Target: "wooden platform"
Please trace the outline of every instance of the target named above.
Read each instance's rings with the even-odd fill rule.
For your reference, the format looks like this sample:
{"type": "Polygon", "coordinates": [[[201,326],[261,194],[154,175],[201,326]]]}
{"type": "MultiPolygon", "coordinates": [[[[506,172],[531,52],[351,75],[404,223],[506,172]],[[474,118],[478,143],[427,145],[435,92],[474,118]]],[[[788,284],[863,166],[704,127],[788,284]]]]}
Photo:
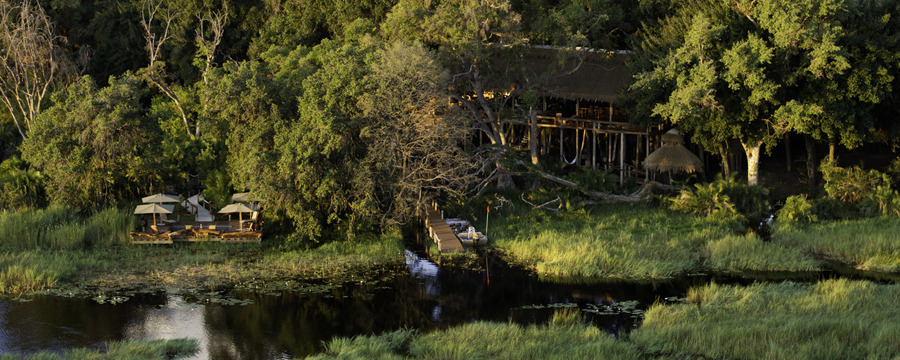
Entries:
{"type": "Polygon", "coordinates": [[[461,252],[465,251],[461,242],[446,222],[446,221],[436,209],[430,207],[426,210],[425,219],[425,223],[429,236],[434,242],[438,244],[439,251],[444,252],[461,252]]]}
{"type": "MultiPolygon", "coordinates": [[[[224,242],[229,243],[244,242],[256,243],[260,242],[262,233],[254,231],[223,231],[195,228],[189,229],[181,229],[174,231],[165,230],[156,233],[138,232],[131,232],[131,244],[171,244],[175,242],[224,242]]],[[[167,229],[177,228],[173,226],[167,229]]]]}

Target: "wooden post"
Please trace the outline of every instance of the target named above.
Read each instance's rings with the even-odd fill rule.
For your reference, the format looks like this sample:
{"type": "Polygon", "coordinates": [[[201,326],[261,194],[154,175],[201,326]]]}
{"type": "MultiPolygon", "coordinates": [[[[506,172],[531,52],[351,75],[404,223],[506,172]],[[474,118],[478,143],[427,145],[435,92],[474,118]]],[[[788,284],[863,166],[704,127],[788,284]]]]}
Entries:
{"type": "Polygon", "coordinates": [[[624,162],[625,140],[625,135],[623,132],[620,136],[619,162],[620,174],[620,185],[624,183],[625,175],[624,162]]]}
{"type": "Polygon", "coordinates": [[[593,131],[592,152],[592,164],[591,168],[596,170],[596,162],[597,138],[598,138],[596,130],[593,131]]]}
{"type": "Polygon", "coordinates": [[[559,129],[559,150],[560,160],[564,162],[565,164],[565,159],[563,147],[563,140],[564,142],[563,136],[563,132],[564,130],[561,126],[559,129]]]}
{"type": "Polygon", "coordinates": [[[576,166],[580,166],[581,162],[581,150],[579,146],[580,142],[578,137],[582,136],[576,126],[575,133],[575,148],[576,152],[574,160],[574,162],[576,166]]]}

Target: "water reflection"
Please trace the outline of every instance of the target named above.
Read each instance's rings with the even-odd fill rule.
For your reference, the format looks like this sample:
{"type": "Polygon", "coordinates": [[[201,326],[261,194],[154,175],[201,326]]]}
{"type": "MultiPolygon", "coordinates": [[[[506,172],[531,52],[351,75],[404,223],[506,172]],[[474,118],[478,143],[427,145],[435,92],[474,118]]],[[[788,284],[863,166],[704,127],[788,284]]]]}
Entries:
{"type": "Polygon", "coordinates": [[[483,259],[490,269],[468,270],[442,268],[412,252],[406,252],[406,264],[397,264],[392,272],[409,274],[378,283],[349,283],[317,293],[270,293],[232,292],[226,296],[253,301],[248,305],[223,305],[167,294],[139,295],[122,304],[97,304],[91,300],[53,297],[36,297],[30,302],[0,300],[0,352],[27,353],[76,347],[102,347],[104,342],[121,339],[163,339],[189,337],[201,341],[201,351],[195,358],[234,359],[274,359],[300,357],[320,351],[323,343],[333,337],[372,334],[403,328],[414,328],[426,331],[481,320],[526,324],[546,322],[559,308],[580,309],[593,324],[615,334],[629,331],[639,324],[641,310],[653,303],[674,296],[683,297],[688,287],[714,281],[721,283],[730,281],[722,278],[698,277],[658,283],[636,283],[632,282],[575,284],[543,281],[522,271],[511,269],[489,257],[483,259]]]}

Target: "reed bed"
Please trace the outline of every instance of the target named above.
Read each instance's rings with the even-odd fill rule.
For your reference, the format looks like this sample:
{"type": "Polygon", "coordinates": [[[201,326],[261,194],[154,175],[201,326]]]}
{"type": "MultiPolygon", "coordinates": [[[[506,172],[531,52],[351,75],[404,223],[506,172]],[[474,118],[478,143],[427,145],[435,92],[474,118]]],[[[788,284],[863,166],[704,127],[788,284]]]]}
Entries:
{"type": "Polygon", "coordinates": [[[893,272],[900,272],[900,219],[888,217],[863,218],[862,219],[831,221],[800,226],[787,224],[778,226],[773,230],[773,239],[784,246],[796,248],[855,265],[860,269],[893,272]]]}
{"type": "Polygon", "coordinates": [[[758,236],[730,235],[721,239],[709,241],[706,245],[707,256],[708,260],[706,266],[711,269],[719,271],[816,271],[821,269],[821,261],[815,259],[806,252],[794,247],[785,247],[776,243],[762,241],[758,236]]]}
{"type": "Polygon", "coordinates": [[[728,286],[712,284],[690,290],[685,304],[665,305],[656,304],[647,311],[642,326],[630,334],[630,340],[649,355],[671,358],[778,359],[893,359],[900,355],[900,284],[880,285],[871,282],[840,279],[805,285],[789,282],[743,286],[728,286]]]}
{"type": "Polygon", "coordinates": [[[131,359],[154,360],[174,359],[191,356],[199,350],[199,341],[191,339],[174,339],[172,340],[136,340],[118,341],[109,343],[106,349],[89,349],[85,348],[69,350],[62,353],[42,352],[23,356],[11,354],[0,355],[0,360],[58,360],[67,359],[71,360],[84,359],[131,359]]]}
{"type": "Polygon", "coordinates": [[[579,311],[575,310],[556,314],[549,324],[523,326],[509,323],[475,322],[425,334],[407,330],[401,330],[378,336],[361,336],[353,338],[335,338],[326,345],[326,352],[311,358],[317,359],[346,358],[369,358],[392,359],[410,358],[439,359],[583,359],[593,358],[614,359],[640,359],[640,353],[633,346],[615,339],[611,335],[585,323],[579,311]]]}
{"type": "Polygon", "coordinates": [[[731,234],[730,228],[698,216],[683,214],[647,204],[614,204],[555,214],[530,209],[517,211],[499,218],[492,225],[489,235],[496,246],[505,250],[513,260],[533,268],[539,273],[545,275],[617,277],[637,279],[671,278],[688,272],[700,265],[705,244],[710,240],[725,238],[731,234]]]}
{"type": "Polygon", "coordinates": [[[31,209],[19,212],[0,211],[0,248],[11,250],[31,250],[35,249],[56,250],[69,250],[108,246],[125,243],[129,238],[129,232],[132,228],[134,223],[134,216],[114,208],[107,209],[85,218],[71,209],[60,206],[52,206],[45,209],[31,209]]]}

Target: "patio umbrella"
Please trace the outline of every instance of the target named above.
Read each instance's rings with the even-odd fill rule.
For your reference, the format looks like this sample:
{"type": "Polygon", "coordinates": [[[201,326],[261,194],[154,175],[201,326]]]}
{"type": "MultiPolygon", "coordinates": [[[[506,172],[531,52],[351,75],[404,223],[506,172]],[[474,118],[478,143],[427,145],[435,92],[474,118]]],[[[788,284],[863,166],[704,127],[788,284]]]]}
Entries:
{"type": "Polygon", "coordinates": [[[142,198],[142,202],[147,203],[156,203],[179,202],[178,196],[166,194],[159,193],[142,198]]]}
{"type": "Polygon", "coordinates": [[[145,204],[139,205],[135,208],[134,214],[153,214],[153,223],[156,224],[156,214],[171,214],[174,210],[174,205],[145,204]]]}
{"type": "Polygon", "coordinates": [[[661,140],[662,146],[647,156],[643,162],[643,165],[646,170],[664,172],[702,172],[702,163],[698,157],[685,147],[683,145],[683,139],[680,133],[676,129],[672,129],[663,135],[661,140]]]}
{"type": "Polygon", "coordinates": [[[218,213],[239,213],[239,229],[243,230],[242,229],[242,214],[246,212],[251,213],[257,211],[257,207],[249,206],[244,203],[234,203],[226,206],[221,209],[218,213]]]}

